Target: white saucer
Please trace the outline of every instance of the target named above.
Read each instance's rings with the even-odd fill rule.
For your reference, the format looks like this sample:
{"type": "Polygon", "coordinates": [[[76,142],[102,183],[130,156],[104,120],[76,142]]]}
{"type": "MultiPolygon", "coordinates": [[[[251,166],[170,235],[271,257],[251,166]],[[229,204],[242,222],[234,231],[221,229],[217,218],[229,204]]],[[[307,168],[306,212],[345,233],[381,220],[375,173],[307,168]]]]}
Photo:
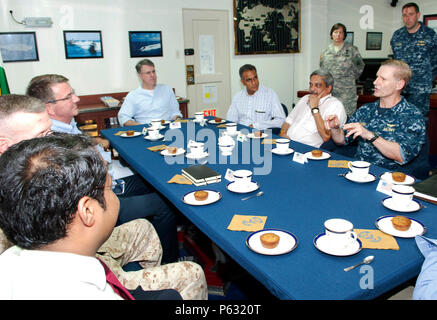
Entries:
{"type": "Polygon", "coordinates": [[[293,251],[297,246],[298,242],[297,238],[293,234],[289,232],[284,230],[274,229],[264,229],[253,233],[248,236],[246,240],[246,244],[248,248],[257,253],[267,255],[281,255],[293,251]],[[260,240],[260,236],[265,233],[274,233],[280,237],[277,247],[271,249],[263,247],[260,240]]]}
{"type": "Polygon", "coordinates": [[[225,121],[227,120],[223,119],[219,122],[217,122],[213,119],[211,120],[209,120],[208,123],[211,124],[218,124],[216,125],[221,124],[227,122],[225,121]]]}
{"type": "Polygon", "coordinates": [[[177,156],[182,154],[186,152],[185,151],[183,148],[177,148],[177,150],[175,154],[169,154],[167,149],[163,150],[160,154],[164,156],[177,156]]]}
{"type": "Polygon", "coordinates": [[[189,159],[202,159],[208,156],[210,154],[206,152],[203,152],[203,153],[199,155],[195,155],[191,153],[185,155],[189,159]]]}
{"type": "Polygon", "coordinates": [[[413,238],[417,235],[422,235],[426,233],[426,227],[420,222],[414,219],[409,218],[412,222],[409,230],[403,231],[398,230],[393,227],[391,220],[395,215],[386,215],[388,216],[383,216],[379,218],[374,222],[377,228],[385,233],[389,234],[396,237],[407,238],[413,238]]]}
{"type": "Polygon", "coordinates": [[[348,180],[359,183],[367,183],[372,182],[376,180],[376,176],[372,174],[369,173],[367,176],[363,177],[358,177],[351,172],[348,172],[344,177],[348,180]]]}
{"type": "MultiPolygon", "coordinates": [[[[166,128],[166,127],[162,125],[158,128],[157,129],[157,130],[161,130],[166,128]]],[[[148,127],[151,128],[152,128],[152,126],[148,127]]]]}
{"type": "Polygon", "coordinates": [[[406,206],[400,206],[398,205],[394,202],[392,197],[389,197],[382,200],[382,204],[387,208],[394,211],[408,213],[415,212],[421,209],[421,204],[414,199],[406,206]]]}
{"type": "Polygon", "coordinates": [[[311,152],[306,152],[308,153],[305,153],[306,158],[312,160],[324,160],[330,158],[331,156],[330,154],[326,152],[322,152],[322,155],[319,157],[314,157],[311,152]]]}
{"type": "Polygon", "coordinates": [[[247,137],[254,139],[260,139],[264,138],[268,136],[266,133],[262,133],[261,137],[258,137],[254,136],[254,133],[249,133],[248,132],[247,137]]]}
{"type": "Polygon", "coordinates": [[[407,174],[404,182],[398,182],[393,180],[392,177],[392,172],[386,172],[380,176],[380,179],[382,179],[392,184],[407,185],[412,185],[417,180],[413,177],[408,175],[407,174]]]}
{"type": "Polygon", "coordinates": [[[129,136],[125,133],[123,133],[119,136],[126,138],[129,138],[136,137],[142,134],[143,133],[135,131],[133,135],[129,136]]]}
{"type": "Polygon", "coordinates": [[[216,202],[220,200],[222,197],[221,193],[217,191],[211,190],[204,190],[206,189],[202,190],[208,192],[208,197],[206,200],[200,201],[195,199],[194,194],[195,192],[200,190],[193,191],[184,195],[182,198],[182,201],[187,204],[197,206],[201,206],[211,204],[216,202]]]}
{"type": "Polygon", "coordinates": [[[229,191],[237,193],[249,193],[254,191],[258,189],[259,188],[259,184],[257,182],[253,182],[253,181],[243,187],[241,187],[235,184],[235,182],[233,182],[229,183],[226,187],[229,191]]]}
{"type": "Polygon", "coordinates": [[[153,138],[149,136],[145,136],[144,139],[151,141],[156,141],[161,139],[164,138],[164,135],[160,134],[157,136],[159,137],[153,138]]]}
{"type": "Polygon", "coordinates": [[[331,246],[329,241],[325,234],[326,233],[322,233],[318,235],[317,235],[314,240],[313,242],[315,247],[322,252],[323,252],[330,255],[339,256],[348,256],[353,255],[357,253],[362,250],[362,245],[361,240],[357,239],[350,245],[344,248],[336,248],[331,246]]]}
{"type": "Polygon", "coordinates": [[[284,152],[285,151],[279,151],[278,148],[275,148],[271,150],[271,152],[277,155],[288,155],[293,153],[295,149],[289,148],[284,152]]]}

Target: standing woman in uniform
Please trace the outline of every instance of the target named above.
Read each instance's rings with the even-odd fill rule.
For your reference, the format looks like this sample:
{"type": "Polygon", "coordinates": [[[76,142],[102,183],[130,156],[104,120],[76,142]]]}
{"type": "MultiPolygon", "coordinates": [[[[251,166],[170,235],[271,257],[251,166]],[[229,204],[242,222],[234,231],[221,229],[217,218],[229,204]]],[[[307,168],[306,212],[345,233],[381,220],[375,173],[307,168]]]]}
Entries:
{"type": "Polygon", "coordinates": [[[320,67],[326,71],[330,72],[334,78],[334,88],[331,94],[343,102],[348,118],[356,111],[358,95],[355,82],[361,74],[364,68],[364,63],[357,47],[350,44],[344,41],[347,33],[346,28],[343,24],[337,22],[331,29],[330,35],[333,42],[329,44],[328,48],[323,51],[320,57],[320,67]]]}

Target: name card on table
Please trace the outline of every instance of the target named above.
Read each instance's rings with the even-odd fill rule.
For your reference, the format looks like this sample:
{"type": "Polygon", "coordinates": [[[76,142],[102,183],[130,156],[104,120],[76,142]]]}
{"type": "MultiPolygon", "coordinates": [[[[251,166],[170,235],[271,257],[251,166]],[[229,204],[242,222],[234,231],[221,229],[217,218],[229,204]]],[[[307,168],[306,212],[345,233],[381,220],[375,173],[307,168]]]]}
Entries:
{"type": "Polygon", "coordinates": [[[176,122],[171,122],[169,125],[169,129],[176,129],[181,128],[181,121],[174,121],[176,122]]]}
{"type": "Polygon", "coordinates": [[[295,152],[293,156],[293,161],[303,164],[307,163],[308,161],[306,156],[304,156],[306,155],[298,152],[295,152]]]}

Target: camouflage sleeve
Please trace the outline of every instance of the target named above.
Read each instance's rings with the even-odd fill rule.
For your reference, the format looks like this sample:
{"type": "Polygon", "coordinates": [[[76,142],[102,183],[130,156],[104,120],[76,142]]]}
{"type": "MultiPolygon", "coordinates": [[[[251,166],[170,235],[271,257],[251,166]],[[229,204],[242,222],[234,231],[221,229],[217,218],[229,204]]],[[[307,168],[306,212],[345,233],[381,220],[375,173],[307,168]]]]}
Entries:
{"type": "Polygon", "coordinates": [[[396,142],[399,144],[403,152],[404,158],[403,164],[407,164],[409,162],[418,155],[421,149],[425,142],[426,137],[426,133],[425,124],[421,115],[422,114],[416,114],[408,116],[406,114],[403,120],[404,121],[400,121],[401,124],[397,132],[396,142]]]}
{"type": "Polygon", "coordinates": [[[430,53],[431,61],[432,75],[432,79],[435,79],[437,76],[437,33],[434,33],[434,35],[432,43],[431,54],[430,53]]]}
{"type": "Polygon", "coordinates": [[[353,53],[352,57],[353,71],[356,79],[358,79],[363,71],[365,65],[357,47],[353,46],[353,53]]]}

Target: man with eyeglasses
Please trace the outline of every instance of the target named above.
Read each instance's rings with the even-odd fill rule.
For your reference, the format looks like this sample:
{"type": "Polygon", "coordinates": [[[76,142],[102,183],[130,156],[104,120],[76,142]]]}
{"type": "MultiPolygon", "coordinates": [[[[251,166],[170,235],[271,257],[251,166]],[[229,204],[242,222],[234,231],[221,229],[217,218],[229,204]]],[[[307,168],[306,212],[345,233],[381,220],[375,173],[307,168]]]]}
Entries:
{"type": "Polygon", "coordinates": [[[167,120],[175,120],[182,117],[177,100],[171,87],[164,84],[157,84],[157,78],[154,63],[148,59],[143,59],[137,63],[135,67],[139,78],[142,84],[136,89],[130,92],[126,97],[118,114],[119,123],[124,126],[130,126],[149,123],[154,119],[167,120]]]}

